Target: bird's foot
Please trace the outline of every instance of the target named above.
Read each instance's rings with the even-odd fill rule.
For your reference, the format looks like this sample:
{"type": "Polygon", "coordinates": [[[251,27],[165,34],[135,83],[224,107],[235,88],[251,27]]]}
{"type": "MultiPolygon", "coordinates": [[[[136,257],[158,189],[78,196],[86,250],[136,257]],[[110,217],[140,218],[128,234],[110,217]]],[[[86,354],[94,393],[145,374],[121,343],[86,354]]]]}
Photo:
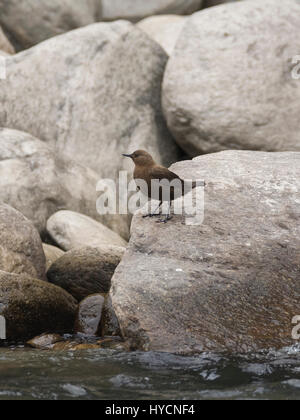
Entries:
{"type": "Polygon", "coordinates": [[[168,215],[164,218],[162,219],[160,219],[156,222],[159,223],[163,223],[165,224],[172,219],[172,216],[168,215]]]}
{"type": "Polygon", "coordinates": [[[161,215],[159,214],[161,213],[150,213],[152,214],[143,215],[143,218],[151,218],[157,216],[161,215]]]}

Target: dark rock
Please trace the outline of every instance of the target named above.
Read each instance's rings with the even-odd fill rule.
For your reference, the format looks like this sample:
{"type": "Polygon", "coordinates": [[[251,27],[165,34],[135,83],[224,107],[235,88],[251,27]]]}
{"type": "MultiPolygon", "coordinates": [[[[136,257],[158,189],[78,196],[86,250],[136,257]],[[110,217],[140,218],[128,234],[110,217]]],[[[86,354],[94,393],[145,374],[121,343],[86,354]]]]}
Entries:
{"type": "Polygon", "coordinates": [[[49,283],[28,277],[24,275],[16,275],[0,271],[0,315],[4,316],[6,320],[7,330],[7,338],[9,341],[18,340],[25,340],[37,336],[46,332],[51,333],[72,333],[77,311],[77,304],[73,297],[60,288],[49,283]]]}
{"type": "Polygon", "coordinates": [[[77,319],[75,325],[75,333],[81,333],[88,336],[95,336],[100,335],[99,329],[103,310],[105,299],[103,295],[99,294],[95,294],[87,297],[79,304],[78,314],[77,319]]]}
{"type": "Polygon", "coordinates": [[[48,271],[47,275],[50,282],[61,287],[70,293],[79,302],[90,295],[102,293],[108,293],[111,285],[111,279],[116,268],[120,261],[120,256],[107,252],[103,249],[99,248],[85,247],[86,248],[75,249],[68,252],[53,264],[48,271]]]}

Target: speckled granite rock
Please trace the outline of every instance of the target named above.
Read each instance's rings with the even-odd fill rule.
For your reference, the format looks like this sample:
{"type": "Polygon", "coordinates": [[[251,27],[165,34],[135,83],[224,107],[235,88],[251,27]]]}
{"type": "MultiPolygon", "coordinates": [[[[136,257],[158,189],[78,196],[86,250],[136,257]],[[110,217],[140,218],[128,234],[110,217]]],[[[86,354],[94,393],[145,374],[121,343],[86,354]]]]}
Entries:
{"type": "Polygon", "coordinates": [[[230,3],[200,11],[189,18],[176,44],[176,48],[168,63],[164,78],[162,104],[169,128],[179,144],[189,156],[194,157],[201,154],[233,149],[268,151],[300,151],[300,119],[300,80],[294,80],[292,73],[297,66],[291,62],[299,52],[298,37],[300,21],[300,3],[295,0],[250,0],[230,3]]]}

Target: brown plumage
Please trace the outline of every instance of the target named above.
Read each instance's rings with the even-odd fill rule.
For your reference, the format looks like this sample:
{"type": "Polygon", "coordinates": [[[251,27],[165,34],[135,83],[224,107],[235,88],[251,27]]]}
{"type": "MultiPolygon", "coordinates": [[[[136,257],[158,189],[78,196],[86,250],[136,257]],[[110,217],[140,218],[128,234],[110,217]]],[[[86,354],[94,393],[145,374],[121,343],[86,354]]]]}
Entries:
{"type": "MultiPolygon", "coordinates": [[[[138,150],[131,154],[124,154],[123,156],[131,158],[135,164],[134,177],[135,180],[144,180],[147,184],[147,193],[149,198],[159,200],[160,204],[156,212],[165,201],[171,202],[183,195],[191,191],[191,189],[196,187],[196,182],[193,183],[188,191],[186,190],[184,181],[176,174],[163,166],[157,164],[148,152],[142,150],[138,150]],[[177,188],[171,187],[170,190],[170,195],[167,200],[164,198],[162,186],[158,190],[159,196],[154,196],[154,192],[151,187],[153,179],[159,181],[166,180],[170,182],[179,180],[177,188]]],[[[167,222],[170,218],[170,211],[166,218],[162,222],[167,222]]],[[[152,218],[156,213],[147,215],[152,218]]]]}

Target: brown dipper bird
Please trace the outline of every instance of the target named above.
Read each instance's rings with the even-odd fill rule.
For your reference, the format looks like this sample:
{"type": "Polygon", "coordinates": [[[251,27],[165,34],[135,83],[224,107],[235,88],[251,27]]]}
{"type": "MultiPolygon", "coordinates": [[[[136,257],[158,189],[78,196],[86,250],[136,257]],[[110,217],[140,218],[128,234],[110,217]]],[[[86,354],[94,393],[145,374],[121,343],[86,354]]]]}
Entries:
{"type": "Polygon", "coordinates": [[[123,156],[131,158],[135,164],[134,177],[135,180],[142,180],[146,181],[147,187],[147,191],[141,191],[151,199],[159,200],[160,203],[155,212],[143,217],[152,217],[156,215],[163,202],[167,201],[169,203],[169,207],[168,213],[165,218],[160,222],[166,223],[171,219],[170,214],[170,202],[186,194],[196,187],[196,182],[193,182],[189,188],[185,188],[185,183],[179,176],[168,169],[157,164],[148,152],[142,150],[138,150],[131,154],[123,154],[123,156]],[[171,186],[169,189],[169,193],[168,198],[164,198],[163,189],[161,186],[155,191],[152,191],[152,182],[153,180],[161,181],[166,180],[170,182],[177,180],[178,182],[178,186],[171,186]],[[155,192],[159,195],[155,196],[155,192]]]}

